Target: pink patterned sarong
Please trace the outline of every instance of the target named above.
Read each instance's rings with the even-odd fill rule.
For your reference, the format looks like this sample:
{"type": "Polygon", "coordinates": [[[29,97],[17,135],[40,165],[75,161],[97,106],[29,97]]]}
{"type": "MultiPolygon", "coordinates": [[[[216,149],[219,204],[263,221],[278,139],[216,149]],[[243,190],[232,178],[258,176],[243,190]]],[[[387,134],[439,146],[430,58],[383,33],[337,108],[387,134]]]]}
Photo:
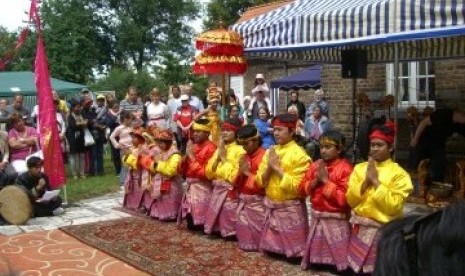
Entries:
{"type": "Polygon", "coordinates": [[[308,269],[309,264],[322,264],[335,265],[340,272],[348,268],[347,260],[347,252],[350,239],[350,226],[347,215],[343,213],[338,213],[320,212],[312,209],[308,236],[305,250],[301,265],[302,269],[308,269]]]}
{"type": "Polygon", "coordinates": [[[379,228],[383,225],[378,222],[371,219],[352,214],[350,221],[352,225],[352,229],[350,241],[348,249],[347,262],[354,272],[359,273],[361,272],[366,273],[371,273],[374,271],[374,267],[376,256],[377,243],[380,235],[379,228]]]}
{"type": "Polygon", "coordinates": [[[177,219],[179,209],[180,209],[183,194],[182,183],[182,179],[178,176],[170,180],[169,190],[165,192],[161,191],[161,180],[164,178],[157,179],[157,174],[152,181],[153,185],[151,191],[151,196],[154,198],[149,210],[148,213],[149,216],[156,218],[160,220],[172,220],[177,219]]]}
{"type": "Polygon", "coordinates": [[[144,192],[141,186],[141,171],[135,171],[130,169],[127,174],[126,179],[124,183],[125,194],[124,195],[123,206],[128,209],[133,210],[137,210],[140,206],[144,192]]]}
{"type": "Polygon", "coordinates": [[[212,185],[210,181],[203,181],[199,179],[191,178],[186,179],[187,184],[187,188],[185,193],[183,197],[178,218],[178,224],[180,224],[181,220],[185,218],[187,214],[190,214],[192,217],[194,225],[203,225],[205,220],[205,215],[212,196],[212,185]]]}
{"type": "Polygon", "coordinates": [[[141,203],[141,207],[143,207],[147,210],[149,210],[150,209],[154,199],[151,194],[150,188],[153,176],[154,176],[151,172],[147,170],[143,170],[141,176],[142,180],[141,181],[141,185],[144,190],[142,199],[141,203]]]}
{"type": "Polygon", "coordinates": [[[262,233],[266,217],[265,206],[263,202],[264,197],[261,195],[251,195],[241,194],[239,197],[239,206],[237,212],[236,234],[239,246],[242,250],[251,251],[258,251],[261,234],[262,233]]]}
{"type": "Polygon", "coordinates": [[[220,180],[213,180],[213,189],[210,203],[205,215],[204,230],[205,234],[211,234],[214,232],[219,231],[222,237],[228,237],[236,235],[236,214],[239,203],[238,198],[232,198],[227,195],[230,193],[234,193],[234,186],[228,182],[220,180]]]}
{"type": "Polygon", "coordinates": [[[308,230],[308,220],[306,206],[303,199],[288,200],[281,202],[273,201],[266,197],[264,199],[264,204],[266,208],[266,219],[260,242],[259,250],[263,252],[264,251],[272,252],[284,255],[288,257],[299,257],[303,256],[308,230]]]}

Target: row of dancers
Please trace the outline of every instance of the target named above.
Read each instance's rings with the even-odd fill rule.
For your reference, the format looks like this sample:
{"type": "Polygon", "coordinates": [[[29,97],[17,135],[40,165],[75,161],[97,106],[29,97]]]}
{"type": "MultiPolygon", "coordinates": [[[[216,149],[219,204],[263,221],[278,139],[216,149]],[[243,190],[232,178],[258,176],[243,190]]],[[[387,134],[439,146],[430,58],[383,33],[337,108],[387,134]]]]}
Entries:
{"type": "Polygon", "coordinates": [[[243,126],[238,119],[227,119],[221,125],[221,142],[216,146],[209,138],[212,126],[208,119],[197,119],[193,125],[193,137],[187,146],[186,153],[183,157],[173,144],[173,132],[156,128],[136,129],[131,132],[133,146],[123,158],[123,162],[129,169],[125,182],[124,206],[129,209],[141,211],[154,218],[165,221],[186,221],[188,230],[202,231],[208,234],[219,233],[223,238],[236,237],[240,248],[247,251],[257,251],[282,255],[288,258],[302,258],[301,267],[307,269],[314,264],[334,265],[339,272],[351,269],[356,273],[373,273],[380,226],[402,216],[405,199],[413,191],[410,175],[391,159],[396,128],[390,122],[373,130],[370,135],[370,160],[353,167],[344,157],[345,138],[339,131],[329,131],[320,137],[321,160],[313,161],[294,140],[297,117],[290,114],[281,114],[273,118],[272,125],[276,145],[266,150],[261,147],[261,139],[256,127],[252,124],[243,126]],[[305,200],[311,201],[308,210],[305,200]]]}

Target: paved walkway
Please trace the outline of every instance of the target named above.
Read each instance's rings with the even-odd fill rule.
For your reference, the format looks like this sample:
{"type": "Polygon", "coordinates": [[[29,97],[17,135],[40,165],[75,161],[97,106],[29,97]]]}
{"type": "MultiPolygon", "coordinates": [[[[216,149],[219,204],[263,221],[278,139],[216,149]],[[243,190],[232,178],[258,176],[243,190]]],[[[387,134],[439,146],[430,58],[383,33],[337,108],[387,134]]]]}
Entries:
{"type": "Polygon", "coordinates": [[[120,192],[82,201],[65,208],[66,212],[62,215],[58,216],[31,218],[26,225],[9,225],[0,219],[0,235],[13,235],[41,230],[52,230],[64,226],[81,224],[99,221],[103,221],[132,216],[127,213],[115,210],[114,207],[122,207],[123,191],[120,192]]]}
{"type": "MultiPolygon", "coordinates": [[[[123,193],[121,190],[120,192],[82,201],[65,208],[66,212],[62,215],[58,216],[48,217],[31,218],[26,225],[22,225],[18,226],[14,225],[9,225],[0,219],[0,235],[8,235],[8,236],[35,231],[44,230],[52,230],[64,226],[81,224],[115,219],[132,216],[130,214],[115,210],[116,207],[122,207],[123,193]]],[[[407,203],[404,211],[406,214],[411,213],[425,213],[431,211],[431,209],[425,205],[407,203]]]]}

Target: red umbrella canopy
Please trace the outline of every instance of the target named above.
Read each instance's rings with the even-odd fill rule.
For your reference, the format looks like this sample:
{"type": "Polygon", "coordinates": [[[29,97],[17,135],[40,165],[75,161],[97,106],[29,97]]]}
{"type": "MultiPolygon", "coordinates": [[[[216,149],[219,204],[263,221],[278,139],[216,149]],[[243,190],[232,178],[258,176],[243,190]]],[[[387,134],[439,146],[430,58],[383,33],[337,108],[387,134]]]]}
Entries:
{"type": "Polygon", "coordinates": [[[247,63],[244,57],[240,56],[213,55],[202,53],[195,58],[195,63],[193,67],[193,72],[196,74],[221,74],[225,73],[236,74],[244,74],[247,69],[247,63]]]}
{"type": "Polygon", "coordinates": [[[199,35],[196,40],[196,49],[203,51],[211,55],[223,55],[242,56],[244,47],[242,38],[237,32],[229,30],[224,27],[224,23],[220,20],[220,28],[204,32],[199,35]]]}

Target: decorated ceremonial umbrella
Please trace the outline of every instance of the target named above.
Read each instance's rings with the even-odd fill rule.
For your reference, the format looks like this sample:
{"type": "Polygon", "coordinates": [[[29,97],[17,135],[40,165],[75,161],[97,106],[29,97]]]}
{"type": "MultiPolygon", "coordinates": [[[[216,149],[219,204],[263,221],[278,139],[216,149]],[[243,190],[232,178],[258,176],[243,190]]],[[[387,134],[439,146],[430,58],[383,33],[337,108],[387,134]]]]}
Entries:
{"type": "Polygon", "coordinates": [[[225,78],[226,74],[242,74],[246,72],[247,68],[247,63],[243,55],[243,41],[241,37],[238,33],[229,30],[224,27],[222,21],[220,21],[220,28],[204,32],[197,37],[196,42],[196,48],[202,51],[202,53],[196,56],[193,68],[193,73],[206,75],[209,74],[222,74],[222,99],[223,105],[226,104],[227,98],[225,92],[225,78]]]}

